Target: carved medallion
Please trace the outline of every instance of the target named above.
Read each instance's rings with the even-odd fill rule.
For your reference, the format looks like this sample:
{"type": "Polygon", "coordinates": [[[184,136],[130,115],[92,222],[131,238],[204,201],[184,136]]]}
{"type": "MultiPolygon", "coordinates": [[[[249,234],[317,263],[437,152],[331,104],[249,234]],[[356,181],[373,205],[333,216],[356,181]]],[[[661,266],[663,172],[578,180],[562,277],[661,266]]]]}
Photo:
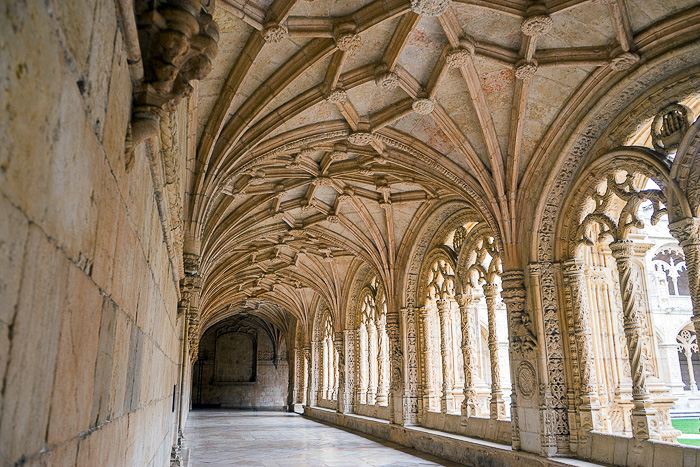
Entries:
{"type": "Polygon", "coordinates": [[[536,374],[534,368],[530,363],[524,361],[521,362],[516,371],[516,378],[518,390],[519,392],[524,398],[529,399],[536,393],[537,385],[536,374]]]}

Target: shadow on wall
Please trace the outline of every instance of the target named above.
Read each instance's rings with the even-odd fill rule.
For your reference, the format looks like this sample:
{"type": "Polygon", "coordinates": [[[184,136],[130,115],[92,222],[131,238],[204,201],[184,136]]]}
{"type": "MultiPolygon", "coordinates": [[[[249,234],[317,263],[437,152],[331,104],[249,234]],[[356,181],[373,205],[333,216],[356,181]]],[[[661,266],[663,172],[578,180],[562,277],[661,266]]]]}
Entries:
{"type": "Polygon", "coordinates": [[[250,409],[285,410],[288,388],[288,367],[285,341],[272,325],[259,318],[246,313],[242,313],[218,323],[207,330],[200,341],[199,358],[193,366],[193,375],[192,402],[193,408],[211,408],[216,407],[250,409]]]}

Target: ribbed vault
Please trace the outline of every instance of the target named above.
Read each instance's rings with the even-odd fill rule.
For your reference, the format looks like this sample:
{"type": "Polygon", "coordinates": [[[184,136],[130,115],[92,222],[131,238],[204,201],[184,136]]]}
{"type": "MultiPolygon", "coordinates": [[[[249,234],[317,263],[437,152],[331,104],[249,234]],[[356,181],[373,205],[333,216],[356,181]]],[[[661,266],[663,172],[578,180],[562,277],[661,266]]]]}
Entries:
{"type": "Polygon", "coordinates": [[[490,225],[502,249],[505,268],[521,265],[520,243],[530,221],[524,209],[559,156],[553,152],[569,134],[572,116],[588,106],[587,97],[614,83],[649,57],[696,38],[700,23],[700,9],[695,1],[610,0],[604,1],[555,0],[540,4],[517,0],[468,0],[447,2],[443,13],[411,7],[410,0],[356,0],[341,2],[297,0],[218,0],[215,18],[221,29],[220,50],[210,75],[198,85],[196,104],[190,107],[191,132],[197,134],[197,158],[188,189],[188,235],[198,244],[203,277],[202,320],[209,324],[241,311],[259,315],[283,330],[293,316],[307,330],[314,310],[326,305],[339,317],[358,264],[369,264],[385,286],[391,309],[399,291],[394,289],[403,273],[396,266],[409,263],[410,243],[438,206],[450,200],[466,203],[490,225]]]}

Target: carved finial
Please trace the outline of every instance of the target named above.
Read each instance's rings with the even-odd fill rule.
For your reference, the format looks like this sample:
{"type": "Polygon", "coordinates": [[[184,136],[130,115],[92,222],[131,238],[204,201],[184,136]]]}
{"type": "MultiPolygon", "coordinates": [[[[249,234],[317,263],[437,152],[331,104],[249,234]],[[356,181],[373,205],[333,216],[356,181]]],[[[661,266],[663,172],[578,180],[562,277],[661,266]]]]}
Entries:
{"type": "Polygon", "coordinates": [[[386,90],[390,90],[394,89],[398,87],[400,82],[399,76],[395,73],[390,71],[387,71],[380,73],[376,76],[375,81],[378,86],[386,90]]]}
{"type": "Polygon", "coordinates": [[[424,98],[422,99],[418,99],[413,102],[412,107],[413,111],[421,115],[427,115],[433,112],[434,108],[434,102],[430,99],[424,98]]]}
{"type": "Polygon", "coordinates": [[[523,80],[527,80],[531,78],[535,75],[538,66],[537,61],[533,59],[532,61],[528,62],[521,62],[516,65],[515,74],[516,78],[523,80]]]}
{"type": "Polygon", "coordinates": [[[611,64],[612,69],[616,71],[624,71],[632,67],[636,63],[638,62],[640,58],[638,54],[631,52],[625,52],[612,59],[611,64]]]}
{"type": "Polygon", "coordinates": [[[263,32],[263,37],[266,43],[278,43],[289,37],[288,36],[288,30],[284,26],[280,25],[269,25],[271,26],[266,26],[263,32]]]}
{"type": "Polygon", "coordinates": [[[655,117],[652,124],[651,129],[652,142],[655,149],[660,152],[667,155],[678,149],[679,144],[692,124],[692,111],[687,107],[677,103],[673,103],[663,108],[655,117]]]}
{"type": "Polygon", "coordinates": [[[336,88],[330,93],[327,99],[329,103],[336,104],[341,104],[347,100],[347,93],[344,89],[336,88]]]}
{"type": "Polygon", "coordinates": [[[414,13],[429,16],[439,16],[445,12],[452,4],[452,0],[411,0],[411,9],[414,13]]]}

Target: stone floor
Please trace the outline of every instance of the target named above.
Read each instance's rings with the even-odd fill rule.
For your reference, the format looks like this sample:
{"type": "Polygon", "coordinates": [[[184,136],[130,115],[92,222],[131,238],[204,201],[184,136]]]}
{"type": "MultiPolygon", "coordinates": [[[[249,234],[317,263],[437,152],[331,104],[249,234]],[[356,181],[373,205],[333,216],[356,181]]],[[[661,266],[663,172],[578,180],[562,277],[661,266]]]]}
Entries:
{"type": "Polygon", "coordinates": [[[304,418],[295,413],[238,411],[217,409],[192,411],[189,415],[185,435],[189,449],[189,466],[261,466],[268,467],[291,466],[331,466],[335,467],[376,466],[455,466],[460,465],[376,439],[359,435],[304,418]]]}

